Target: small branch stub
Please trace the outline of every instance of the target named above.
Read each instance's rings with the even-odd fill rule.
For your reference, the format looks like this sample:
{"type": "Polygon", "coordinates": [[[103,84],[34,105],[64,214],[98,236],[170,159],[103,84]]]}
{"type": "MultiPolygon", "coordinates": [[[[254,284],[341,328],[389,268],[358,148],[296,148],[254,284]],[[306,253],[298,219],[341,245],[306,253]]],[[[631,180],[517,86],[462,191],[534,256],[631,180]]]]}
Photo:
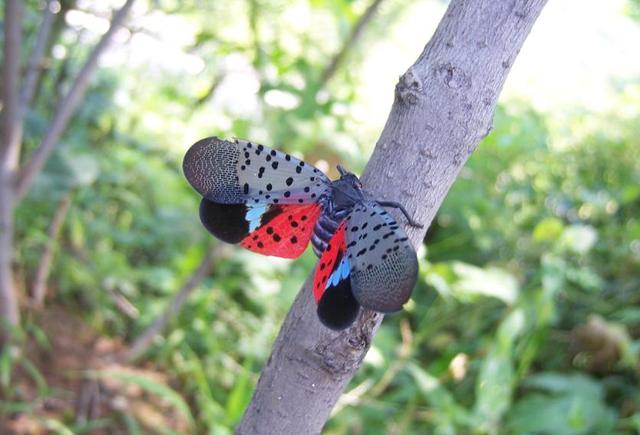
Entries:
{"type": "Polygon", "coordinates": [[[396,86],[396,96],[399,101],[411,105],[415,105],[423,95],[423,85],[417,71],[414,67],[410,67],[400,78],[398,83],[396,86]]]}

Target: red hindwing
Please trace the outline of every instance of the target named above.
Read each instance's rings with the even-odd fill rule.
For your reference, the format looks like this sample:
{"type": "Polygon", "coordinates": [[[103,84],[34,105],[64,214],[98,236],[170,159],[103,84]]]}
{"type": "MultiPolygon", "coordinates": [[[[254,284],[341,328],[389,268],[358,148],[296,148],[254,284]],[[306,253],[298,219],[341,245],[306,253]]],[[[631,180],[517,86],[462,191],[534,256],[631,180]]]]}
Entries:
{"type": "Polygon", "coordinates": [[[265,255],[287,258],[297,258],[304,252],[311,237],[315,224],[321,213],[321,208],[318,203],[299,205],[271,205],[263,217],[260,225],[243,239],[240,244],[247,249],[265,255]]]}
{"type": "Polygon", "coordinates": [[[346,221],[343,221],[338,228],[330,240],[319,261],[317,266],[313,284],[313,292],[316,303],[319,302],[325,290],[327,282],[335,267],[337,267],[336,260],[343,257],[346,251],[345,236],[346,221]]]}

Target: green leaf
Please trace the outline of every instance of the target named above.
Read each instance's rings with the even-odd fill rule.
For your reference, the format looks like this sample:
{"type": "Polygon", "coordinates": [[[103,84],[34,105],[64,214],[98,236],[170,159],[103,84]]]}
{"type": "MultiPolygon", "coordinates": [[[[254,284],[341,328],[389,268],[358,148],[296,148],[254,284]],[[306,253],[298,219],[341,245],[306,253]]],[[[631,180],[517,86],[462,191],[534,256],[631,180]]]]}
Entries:
{"type": "Polygon", "coordinates": [[[81,154],[77,155],[69,155],[65,157],[65,162],[68,167],[73,186],[86,186],[92,184],[97,178],[99,174],[99,166],[97,160],[93,155],[85,154],[81,154]]]}
{"type": "Polygon", "coordinates": [[[53,433],[59,435],[74,435],[73,431],[67,426],[63,423],[58,420],[50,418],[43,419],[43,425],[49,430],[53,433]]]}
{"type": "Polygon", "coordinates": [[[488,355],[484,358],[476,388],[476,394],[477,400],[475,406],[475,411],[479,420],[488,425],[487,430],[496,426],[503,415],[510,408],[513,391],[514,373],[513,364],[509,355],[500,351],[494,346],[488,355]]]}
{"type": "Polygon", "coordinates": [[[127,430],[127,434],[132,435],[141,435],[142,433],[140,426],[135,418],[131,413],[126,410],[122,410],[122,417],[124,421],[125,426],[127,430]]]}
{"type": "Polygon", "coordinates": [[[18,402],[0,401],[0,410],[3,414],[7,415],[15,413],[20,413],[31,412],[38,404],[31,402],[18,402]]]}
{"type": "Polygon", "coordinates": [[[539,222],[535,227],[533,232],[533,236],[535,240],[540,241],[554,241],[558,239],[562,233],[564,226],[563,222],[559,219],[555,217],[547,217],[539,222]]]}
{"type": "Polygon", "coordinates": [[[240,374],[236,380],[233,388],[229,394],[225,408],[226,419],[229,425],[235,425],[241,418],[251,398],[252,393],[251,374],[250,368],[251,364],[249,360],[246,361],[240,374]]]}
{"type": "Polygon", "coordinates": [[[3,390],[8,388],[10,384],[13,364],[13,351],[11,346],[5,346],[0,355],[0,385],[3,390]]]}
{"type": "MultiPolygon", "coordinates": [[[[102,419],[97,419],[75,424],[71,429],[75,435],[83,433],[89,433],[89,434],[98,432],[99,429],[107,429],[112,423],[111,419],[104,418],[102,419]]],[[[135,433],[129,432],[130,435],[136,435],[135,433]]]]}
{"type": "Polygon", "coordinates": [[[38,369],[32,362],[25,358],[20,361],[21,366],[25,371],[33,380],[37,386],[38,394],[41,396],[46,396],[48,392],[48,386],[46,380],[42,374],[38,369]]]}
{"type": "Polygon", "coordinates": [[[478,420],[482,422],[486,431],[493,432],[497,430],[499,422],[511,405],[515,380],[512,351],[516,338],[524,331],[525,317],[522,309],[515,309],[502,321],[498,329],[495,340],[491,345],[489,352],[483,360],[475,390],[476,394],[475,413],[478,420]]]}
{"type": "Polygon", "coordinates": [[[405,366],[415,381],[416,385],[424,398],[434,411],[434,418],[436,421],[436,430],[433,432],[443,434],[456,433],[456,427],[469,427],[473,425],[473,416],[463,407],[458,404],[453,395],[441,384],[439,380],[415,364],[410,362],[405,366]]]}
{"type": "Polygon", "coordinates": [[[602,386],[598,383],[583,375],[566,375],[554,373],[542,373],[528,378],[524,384],[530,387],[548,392],[548,394],[534,392],[525,396],[514,405],[509,414],[508,423],[509,428],[515,433],[538,432],[560,434],[608,433],[615,424],[615,413],[605,405],[602,386]]]}

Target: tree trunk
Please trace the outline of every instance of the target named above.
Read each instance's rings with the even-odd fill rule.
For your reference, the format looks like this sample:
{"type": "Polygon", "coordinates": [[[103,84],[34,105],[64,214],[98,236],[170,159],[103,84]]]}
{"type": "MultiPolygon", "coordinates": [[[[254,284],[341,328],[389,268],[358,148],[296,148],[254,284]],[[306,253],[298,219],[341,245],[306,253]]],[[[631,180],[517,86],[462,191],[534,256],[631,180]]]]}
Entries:
{"type": "MultiPolygon", "coordinates": [[[[433,37],[417,60],[400,79],[395,90],[395,100],[387,122],[362,178],[364,185],[376,198],[400,201],[425,228],[404,227],[415,247],[419,245],[445,196],[465,161],[490,130],[497,99],[509,71],[523,43],[547,0],[452,0],[433,37]]],[[[273,433],[282,434],[311,434],[320,432],[337,400],[362,362],[383,316],[372,312],[363,312],[356,323],[347,331],[333,332],[323,327],[318,321],[310,287],[311,279],[307,279],[287,316],[257,385],[254,395],[237,430],[239,434],[273,433]]],[[[403,224],[407,221],[399,217],[398,222],[403,224]]]]}
{"type": "Polygon", "coordinates": [[[6,0],[4,16],[4,53],[2,77],[2,124],[1,129],[2,135],[0,147],[0,345],[10,340],[10,329],[19,323],[19,315],[17,295],[11,269],[13,253],[12,246],[14,196],[13,187],[14,179],[17,168],[22,132],[22,125],[20,121],[20,112],[18,87],[20,64],[22,2],[15,0],[6,0]]]}

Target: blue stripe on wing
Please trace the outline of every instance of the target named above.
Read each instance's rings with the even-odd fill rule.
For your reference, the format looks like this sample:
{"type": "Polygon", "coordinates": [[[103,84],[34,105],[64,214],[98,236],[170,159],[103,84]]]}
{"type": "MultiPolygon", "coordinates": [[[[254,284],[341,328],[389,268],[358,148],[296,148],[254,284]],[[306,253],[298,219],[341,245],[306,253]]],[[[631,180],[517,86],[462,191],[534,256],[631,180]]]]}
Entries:
{"type": "Polygon", "coordinates": [[[253,232],[257,228],[260,226],[262,216],[263,216],[266,211],[268,206],[265,204],[257,204],[255,205],[247,205],[248,209],[246,214],[245,219],[249,224],[249,232],[253,232]]]}
{"type": "Polygon", "coordinates": [[[350,269],[349,262],[347,257],[343,257],[343,258],[338,266],[332,273],[327,281],[325,289],[331,286],[337,286],[339,282],[349,276],[350,269]]]}

